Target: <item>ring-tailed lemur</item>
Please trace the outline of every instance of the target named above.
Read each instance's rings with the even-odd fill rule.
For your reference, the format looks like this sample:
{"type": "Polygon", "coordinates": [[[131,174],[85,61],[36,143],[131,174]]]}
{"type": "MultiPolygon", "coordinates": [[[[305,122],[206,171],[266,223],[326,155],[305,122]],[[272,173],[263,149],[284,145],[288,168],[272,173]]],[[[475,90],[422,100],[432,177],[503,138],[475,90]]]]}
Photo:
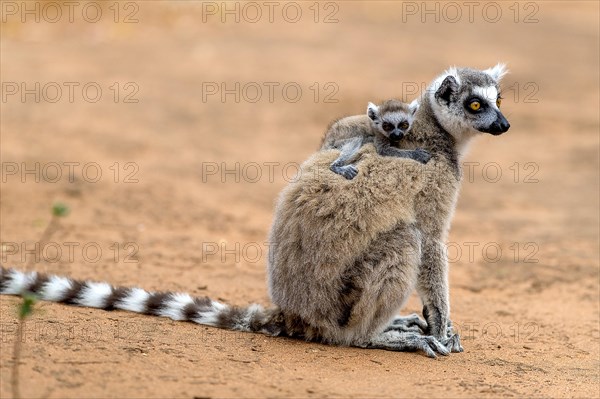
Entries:
{"type": "Polygon", "coordinates": [[[363,144],[374,143],[377,153],[383,156],[392,156],[409,158],[426,164],[431,157],[427,152],[421,149],[409,150],[398,148],[400,142],[411,125],[414,114],[418,107],[418,102],[414,101],[410,105],[398,100],[390,99],[378,106],[369,102],[366,115],[346,117],[332,124],[324,138],[324,145],[335,149],[342,143],[340,155],[329,167],[333,172],[343,176],[347,179],[353,179],[358,173],[355,164],[357,151],[363,144]]]}
{"type": "MultiPolygon", "coordinates": [[[[350,181],[307,173],[284,189],[280,197],[270,235],[271,242],[268,266],[269,293],[276,307],[265,309],[258,305],[243,307],[230,306],[207,298],[196,298],[184,293],[149,292],[139,288],[116,288],[105,282],[78,281],[64,277],[0,268],[0,293],[18,295],[31,292],[44,300],[110,310],[119,309],[235,330],[296,337],[328,343],[402,351],[421,350],[432,356],[462,350],[458,336],[448,335],[449,315],[447,264],[443,247],[456,200],[460,177],[459,155],[466,142],[478,131],[496,135],[508,131],[508,123],[497,107],[495,96],[504,68],[500,65],[489,70],[451,69],[434,82],[429,93],[424,96],[408,137],[412,144],[427,149],[434,158],[424,166],[402,158],[386,158],[369,153],[369,145],[362,149],[361,167],[365,175],[350,181]],[[426,324],[416,316],[393,318],[416,284],[423,302],[426,324]],[[423,167],[434,171],[425,182],[421,177],[423,167]],[[405,163],[402,175],[394,172],[405,163]],[[423,328],[428,335],[419,334],[423,328]]],[[[321,151],[303,164],[303,170],[323,168],[337,156],[337,151],[321,151]]]]}
{"type": "MultiPolygon", "coordinates": [[[[500,111],[499,83],[505,72],[503,64],[484,71],[452,68],[437,78],[422,97],[411,128],[401,144],[410,148],[421,147],[434,157],[427,164],[411,169],[405,167],[394,175],[393,169],[383,169],[386,163],[401,166],[411,162],[398,158],[380,158],[378,163],[372,160],[359,164],[365,173],[350,181],[312,177],[312,173],[303,173],[303,179],[286,187],[278,202],[270,237],[272,253],[269,257],[269,285],[271,298],[292,325],[297,319],[310,334],[328,342],[395,350],[425,350],[429,356],[462,350],[459,337],[451,330],[447,261],[445,245],[460,186],[461,173],[459,161],[462,152],[472,137],[481,132],[498,135],[507,131],[510,125],[500,111]],[[424,337],[395,327],[394,318],[415,287],[422,299],[426,328],[424,337]],[[422,189],[416,192],[408,186],[425,175],[422,189]]],[[[326,136],[321,157],[316,156],[307,171],[334,156],[327,149],[335,146],[335,141],[326,136]]],[[[407,321],[401,318],[396,320],[406,328],[407,321]]]]}

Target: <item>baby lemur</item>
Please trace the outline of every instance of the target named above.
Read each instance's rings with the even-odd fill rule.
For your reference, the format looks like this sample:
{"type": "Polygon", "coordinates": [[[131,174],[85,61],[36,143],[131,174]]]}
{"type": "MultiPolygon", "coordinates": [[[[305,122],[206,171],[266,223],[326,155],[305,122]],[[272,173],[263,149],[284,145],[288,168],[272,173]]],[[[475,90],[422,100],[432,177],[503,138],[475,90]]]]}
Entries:
{"type": "Polygon", "coordinates": [[[330,165],[330,170],[351,180],[357,175],[358,171],[354,164],[359,148],[368,143],[373,143],[379,155],[400,157],[413,159],[425,164],[431,157],[428,152],[421,149],[408,150],[398,148],[398,145],[412,124],[413,116],[418,107],[418,102],[414,101],[410,105],[395,99],[390,99],[378,106],[369,102],[366,115],[352,116],[341,119],[330,126],[323,141],[322,148],[337,148],[341,150],[339,157],[330,165]]]}

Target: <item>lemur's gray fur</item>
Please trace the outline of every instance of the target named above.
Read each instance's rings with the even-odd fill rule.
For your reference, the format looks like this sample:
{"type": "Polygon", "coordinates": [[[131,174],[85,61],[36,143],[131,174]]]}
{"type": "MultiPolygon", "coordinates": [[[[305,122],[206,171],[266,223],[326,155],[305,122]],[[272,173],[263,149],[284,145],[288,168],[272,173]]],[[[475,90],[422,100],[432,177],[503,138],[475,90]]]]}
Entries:
{"type": "Polygon", "coordinates": [[[462,350],[458,336],[451,333],[447,259],[444,248],[460,185],[460,154],[475,133],[486,132],[496,135],[508,131],[509,124],[498,108],[499,82],[504,72],[503,65],[485,71],[452,68],[436,79],[422,97],[411,128],[400,144],[405,148],[423,148],[433,156],[425,166],[400,158],[375,157],[366,149],[361,151],[360,171],[356,178],[350,181],[331,178],[323,172],[316,178],[314,170],[322,170],[337,154],[327,148],[335,147],[335,140],[325,137],[322,151],[305,163],[301,179],[284,189],[278,203],[270,238],[272,252],[269,258],[269,287],[272,300],[280,309],[287,323],[287,329],[300,325],[295,332],[307,338],[342,344],[398,350],[424,350],[429,356],[462,350]],[[405,326],[421,325],[394,318],[415,287],[423,303],[423,314],[426,320],[425,335],[405,331],[405,326]]]}
{"type": "Polygon", "coordinates": [[[328,130],[323,140],[322,148],[337,148],[341,149],[339,157],[330,166],[331,171],[352,180],[358,172],[354,164],[358,149],[365,144],[373,142],[378,153],[383,156],[392,156],[410,158],[425,164],[432,157],[425,151],[420,149],[406,150],[398,148],[398,143],[402,139],[412,123],[413,116],[419,106],[416,100],[409,105],[398,100],[390,99],[378,106],[369,102],[366,115],[346,117],[332,124],[328,130]]]}
{"type": "Polygon", "coordinates": [[[449,319],[449,303],[446,256],[443,250],[460,183],[459,153],[477,131],[498,135],[508,130],[509,124],[496,106],[498,83],[505,72],[502,65],[487,70],[451,69],[438,78],[423,97],[410,131],[402,145],[411,148],[422,147],[432,155],[432,160],[424,165],[403,158],[379,156],[371,143],[359,149],[360,171],[354,180],[341,179],[329,171],[329,165],[340,154],[335,149],[323,149],[303,164],[300,178],[284,189],[279,198],[271,231],[268,267],[269,292],[275,307],[264,309],[256,304],[244,307],[230,306],[208,298],[195,298],[185,293],[149,292],[139,288],[118,288],[104,282],[79,281],[64,277],[0,268],[0,293],[18,295],[30,292],[45,300],[109,310],[118,309],[160,316],[228,329],[294,337],[334,344],[403,351],[421,350],[431,357],[462,350],[458,336],[452,334],[449,319]],[[397,313],[415,286],[424,304],[425,322],[417,316],[397,317],[397,313]],[[480,103],[476,110],[470,108],[475,101],[480,103]]]}

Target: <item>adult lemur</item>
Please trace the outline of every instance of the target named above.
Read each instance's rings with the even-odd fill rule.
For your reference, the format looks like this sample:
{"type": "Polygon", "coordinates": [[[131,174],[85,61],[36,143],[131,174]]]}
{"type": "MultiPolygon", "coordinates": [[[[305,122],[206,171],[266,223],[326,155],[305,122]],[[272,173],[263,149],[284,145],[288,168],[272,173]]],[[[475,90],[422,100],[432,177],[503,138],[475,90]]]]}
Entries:
{"type": "Polygon", "coordinates": [[[106,283],[76,281],[65,277],[26,273],[11,269],[0,269],[0,293],[20,295],[28,290],[47,300],[106,309],[120,309],[161,316],[229,329],[299,337],[328,343],[395,350],[423,350],[430,356],[461,350],[459,338],[448,333],[449,309],[447,262],[443,248],[456,200],[460,177],[459,156],[467,143],[478,131],[498,135],[508,130],[509,125],[499,109],[499,83],[505,68],[500,65],[484,71],[462,68],[449,70],[435,80],[423,97],[409,134],[401,142],[409,148],[421,147],[433,156],[425,165],[403,158],[378,156],[371,143],[360,149],[359,174],[354,180],[343,179],[329,171],[329,165],[339,155],[337,150],[323,150],[304,162],[301,177],[284,189],[279,199],[270,235],[269,276],[269,291],[275,307],[266,310],[256,304],[245,307],[230,306],[207,298],[195,298],[183,293],[151,293],[138,288],[116,288],[106,283]],[[394,318],[415,286],[424,304],[425,335],[418,333],[419,319],[394,318]]]}
{"type": "Polygon", "coordinates": [[[425,164],[431,157],[426,151],[419,149],[411,150],[399,149],[400,142],[408,130],[412,122],[414,114],[418,107],[418,102],[414,101],[410,105],[394,99],[390,99],[378,106],[372,103],[368,103],[367,114],[342,118],[331,125],[323,139],[321,149],[328,149],[332,148],[341,149],[340,156],[329,166],[332,171],[349,179],[353,179],[359,171],[352,163],[356,161],[356,156],[359,148],[368,143],[373,143],[379,155],[401,157],[413,159],[425,164]]]}

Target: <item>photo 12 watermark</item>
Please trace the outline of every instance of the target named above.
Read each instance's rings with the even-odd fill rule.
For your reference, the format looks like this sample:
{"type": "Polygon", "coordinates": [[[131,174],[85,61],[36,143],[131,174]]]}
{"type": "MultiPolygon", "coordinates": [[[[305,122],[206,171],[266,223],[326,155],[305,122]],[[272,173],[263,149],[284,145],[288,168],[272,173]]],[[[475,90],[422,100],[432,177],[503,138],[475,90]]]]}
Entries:
{"type": "Polygon", "coordinates": [[[518,321],[509,324],[497,322],[462,321],[464,322],[453,322],[452,326],[454,331],[459,334],[462,340],[469,341],[483,340],[488,343],[497,344],[504,342],[515,344],[524,343],[532,343],[539,334],[540,327],[536,322],[518,321]]]}
{"type": "MultiPolygon", "coordinates": [[[[502,98],[513,103],[532,104],[536,104],[540,102],[539,94],[540,90],[540,85],[536,82],[530,81],[520,82],[516,81],[502,87],[499,94],[500,94],[502,98]]],[[[430,82],[403,81],[401,84],[402,101],[409,102],[416,98],[422,93],[430,94],[436,92],[440,85],[435,86],[435,84],[430,87],[430,82]]]]}
{"type": "Polygon", "coordinates": [[[56,103],[65,102],[72,103],[79,102],[92,103],[97,103],[104,99],[115,103],[136,104],[140,102],[139,96],[140,86],[135,82],[122,82],[103,83],[90,81],[86,82],[67,81],[59,82],[31,82],[3,81],[1,84],[1,97],[2,103],[12,103],[16,102],[27,103],[56,103]]]}
{"type": "MultiPolygon", "coordinates": [[[[538,257],[539,249],[539,244],[533,241],[523,242],[467,241],[459,242],[449,241],[437,249],[450,264],[459,263],[463,264],[494,263],[503,262],[517,264],[535,264],[540,262],[538,257]]],[[[206,241],[199,244],[201,264],[237,264],[243,262],[249,264],[267,263],[272,260],[271,256],[276,252],[277,242],[241,242],[237,241],[229,242],[222,240],[220,241],[206,241]]],[[[410,257],[411,255],[408,251],[405,255],[410,257]]]]}
{"type": "MultiPolygon", "coordinates": [[[[223,343],[253,340],[253,334],[236,331],[225,330],[212,327],[203,327],[197,326],[191,330],[172,330],[170,324],[161,318],[142,316],[144,321],[115,319],[100,317],[94,321],[69,320],[69,321],[45,318],[41,319],[37,315],[44,311],[34,309],[32,319],[28,321],[20,337],[21,344],[60,344],[65,345],[83,343],[87,345],[99,344],[103,346],[109,344],[138,344],[142,347],[137,347],[136,352],[145,352],[145,345],[152,344],[147,350],[152,350],[157,343],[174,344],[179,344],[187,346],[200,346],[205,347],[208,340],[223,343]]],[[[0,324],[0,342],[5,345],[15,342],[18,325],[16,321],[7,321],[8,315],[0,324]]],[[[176,320],[172,323],[181,323],[176,320]]]]}
{"type": "Polygon", "coordinates": [[[32,264],[44,263],[48,264],[63,263],[74,264],[80,260],[88,264],[96,264],[103,261],[118,264],[138,263],[140,245],[135,242],[104,242],[88,241],[84,242],[74,241],[22,242],[4,241],[0,243],[0,259],[3,264],[12,264],[18,262],[32,264]]]}
{"type": "MultiPolygon", "coordinates": [[[[265,182],[270,183],[280,182],[291,183],[297,182],[305,175],[317,179],[332,173],[330,166],[312,165],[309,169],[296,162],[280,162],[276,161],[264,162],[250,162],[201,162],[199,169],[202,183],[215,182],[224,184],[265,182]]],[[[517,184],[534,184],[540,182],[540,164],[531,161],[519,162],[513,162],[509,164],[503,164],[493,161],[488,162],[466,161],[461,164],[465,181],[469,183],[479,183],[494,184],[502,182],[517,184]]],[[[422,178],[424,182],[434,182],[438,173],[435,168],[417,168],[410,164],[402,164],[396,172],[399,180],[406,179],[422,178]]],[[[360,162],[356,165],[360,170],[360,162]]]]}
{"type": "Polygon", "coordinates": [[[11,1],[1,1],[0,6],[0,20],[4,23],[18,22],[23,23],[45,23],[49,24],[82,22],[89,23],[98,23],[104,21],[110,21],[116,23],[139,24],[140,2],[130,1],[11,1]]]}
{"type": "Polygon", "coordinates": [[[259,23],[285,23],[294,24],[304,21],[327,24],[334,24],[339,23],[340,2],[327,1],[325,2],[317,1],[225,1],[201,1],[202,22],[236,23],[254,24],[259,23]]]}
{"type": "Polygon", "coordinates": [[[337,82],[314,82],[309,85],[303,85],[297,82],[292,81],[282,82],[270,81],[254,82],[220,82],[212,81],[210,82],[202,82],[201,87],[201,97],[203,103],[213,102],[228,103],[239,103],[243,102],[250,103],[266,102],[271,103],[279,102],[292,103],[297,103],[304,99],[307,99],[315,103],[323,103],[327,104],[340,102],[337,96],[339,89],[337,82]]]}
{"type": "Polygon", "coordinates": [[[493,161],[489,162],[465,161],[462,164],[465,181],[471,183],[479,182],[492,183],[497,183],[504,181],[516,184],[522,183],[525,184],[534,184],[540,182],[539,176],[540,166],[537,162],[514,162],[508,165],[504,165],[493,161]]]}
{"type": "Polygon", "coordinates": [[[524,2],[514,1],[404,1],[400,2],[401,13],[401,19],[403,23],[418,22],[423,24],[432,23],[476,23],[481,22],[493,24],[504,23],[513,23],[534,24],[540,22],[540,3],[531,1],[524,2]]]}
{"type": "Polygon", "coordinates": [[[88,162],[68,161],[33,162],[33,163],[5,161],[1,163],[1,182],[4,183],[60,183],[72,183],[79,182],[92,183],[107,182],[129,184],[139,183],[139,165],[135,162],[114,162],[110,164],[102,164],[92,161],[88,162]]]}

